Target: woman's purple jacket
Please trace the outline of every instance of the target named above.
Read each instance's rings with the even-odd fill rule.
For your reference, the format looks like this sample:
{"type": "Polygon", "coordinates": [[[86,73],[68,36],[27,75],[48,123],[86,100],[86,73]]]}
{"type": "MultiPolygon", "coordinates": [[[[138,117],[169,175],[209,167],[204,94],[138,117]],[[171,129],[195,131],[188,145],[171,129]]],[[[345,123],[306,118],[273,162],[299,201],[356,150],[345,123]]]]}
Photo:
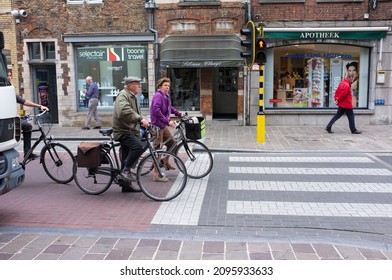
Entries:
{"type": "Polygon", "coordinates": [[[151,124],[157,126],[162,129],[169,125],[170,119],[170,115],[173,114],[181,118],[181,114],[176,108],[172,107],[171,103],[170,96],[161,90],[159,88],[155,94],[154,94],[150,108],[150,112],[151,124]]]}

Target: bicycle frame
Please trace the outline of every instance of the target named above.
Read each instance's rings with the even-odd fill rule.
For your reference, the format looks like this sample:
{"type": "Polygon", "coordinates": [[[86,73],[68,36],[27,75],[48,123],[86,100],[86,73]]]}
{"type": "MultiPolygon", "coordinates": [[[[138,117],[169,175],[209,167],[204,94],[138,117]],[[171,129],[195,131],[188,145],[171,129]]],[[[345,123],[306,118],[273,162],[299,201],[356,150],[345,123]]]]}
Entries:
{"type": "Polygon", "coordinates": [[[170,137],[165,141],[162,144],[162,146],[165,146],[169,141],[173,139],[176,143],[169,150],[168,148],[168,152],[174,153],[175,149],[181,141],[184,145],[187,155],[192,161],[195,160],[195,157],[187,144],[187,139],[185,135],[183,125],[184,127],[184,121],[182,120],[180,121],[175,121],[175,131],[172,137],[170,137]]]}
{"type": "MultiPolygon", "coordinates": [[[[107,132],[100,130],[101,134],[105,136],[109,136],[110,139],[109,142],[105,142],[102,147],[102,148],[112,161],[113,165],[112,175],[115,180],[117,177],[121,172],[120,160],[118,155],[117,154],[116,147],[121,146],[121,143],[114,140],[111,132],[107,132]]],[[[145,151],[149,150],[149,154],[151,154],[154,162],[155,166],[159,166],[158,160],[155,154],[155,150],[148,135],[149,132],[147,130],[142,134],[142,139],[146,141],[147,145],[145,146],[141,152],[141,155],[139,159],[139,161],[145,151]]],[[[157,168],[158,172],[160,176],[164,176],[164,174],[161,170],[161,168],[157,168]]]]}
{"type": "MultiPolygon", "coordinates": [[[[31,161],[30,156],[34,151],[37,146],[42,142],[44,142],[45,145],[43,146],[47,146],[55,139],[51,136],[47,137],[47,136],[43,130],[41,123],[39,121],[37,122],[38,128],[34,129],[31,130],[32,134],[34,132],[40,132],[41,134],[39,137],[31,147],[28,152],[24,157],[22,163],[23,167],[24,166],[31,161]]],[[[44,112],[35,116],[35,117],[39,117],[43,115],[47,111],[44,111],[44,112]]],[[[52,152],[49,148],[49,153],[52,159],[54,159],[52,153],[52,152]]],[[[41,153],[40,152],[40,157],[41,157],[41,153]]],[[[40,159],[40,164],[41,162],[41,158],[40,159]]],[[[30,117],[29,115],[28,119],[30,117]]]]}

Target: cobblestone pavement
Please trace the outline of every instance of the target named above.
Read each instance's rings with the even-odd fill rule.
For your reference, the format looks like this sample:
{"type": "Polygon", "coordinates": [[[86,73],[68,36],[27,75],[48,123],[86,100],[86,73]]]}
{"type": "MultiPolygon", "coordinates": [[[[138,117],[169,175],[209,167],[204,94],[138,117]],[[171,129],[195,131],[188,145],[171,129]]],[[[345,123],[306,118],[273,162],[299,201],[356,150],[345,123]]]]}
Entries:
{"type": "MultiPolygon", "coordinates": [[[[94,259],[137,259],[141,260],[210,259],[222,260],[245,259],[264,260],[287,259],[353,259],[358,260],[369,259],[388,260],[392,259],[392,246],[380,247],[356,242],[337,244],[326,241],[320,242],[310,238],[297,239],[289,242],[273,237],[262,239],[220,238],[216,233],[216,228],[191,229],[192,234],[184,234],[189,228],[168,227],[162,232],[162,228],[153,229],[149,232],[116,230],[103,228],[91,229],[48,228],[20,226],[0,226],[0,259],[22,259],[26,260],[37,259],[94,259]],[[208,231],[215,232],[209,235],[208,231]]],[[[207,124],[207,134],[204,143],[214,151],[233,151],[266,153],[297,152],[307,153],[328,152],[332,151],[346,153],[360,152],[375,153],[379,156],[392,154],[392,126],[379,125],[360,127],[363,133],[359,135],[352,135],[345,125],[334,127],[334,134],[328,134],[322,126],[295,126],[286,127],[282,126],[266,127],[264,143],[257,143],[257,126],[242,126],[232,121],[212,121],[207,124]]],[[[99,140],[103,139],[97,130],[81,130],[81,128],[62,127],[54,125],[50,133],[60,141],[67,141],[67,145],[75,152],[78,142],[95,139],[99,140]]]]}

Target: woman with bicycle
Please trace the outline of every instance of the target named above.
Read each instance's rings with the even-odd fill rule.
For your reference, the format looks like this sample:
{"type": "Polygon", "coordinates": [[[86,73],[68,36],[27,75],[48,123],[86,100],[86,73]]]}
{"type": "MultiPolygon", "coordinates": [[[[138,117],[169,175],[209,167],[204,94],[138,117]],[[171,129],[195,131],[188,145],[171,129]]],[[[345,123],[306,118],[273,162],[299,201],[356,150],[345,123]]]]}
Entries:
{"type": "MultiPolygon", "coordinates": [[[[179,117],[184,115],[171,105],[171,99],[169,94],[170,86],[170,78],[165,77],[158,80],[157,85],[157,90],[152,99],[150,110],[151,124],[159,127],[160,129],[157,137],[154,142],[154,148],[157,149],[162,143],[168,139],[171,139],[166,144],[168,151],[176,143],[172,136],[169,126],[175,128],[175,123],[170,119],[171,113],[179,117]]],[[[169,163],[168,159],[163,159],[165,168],[168,170],[174,170],[175,168],[169,163]]],[[[156,180],[163,179],[156,176],[156,180]]]]}

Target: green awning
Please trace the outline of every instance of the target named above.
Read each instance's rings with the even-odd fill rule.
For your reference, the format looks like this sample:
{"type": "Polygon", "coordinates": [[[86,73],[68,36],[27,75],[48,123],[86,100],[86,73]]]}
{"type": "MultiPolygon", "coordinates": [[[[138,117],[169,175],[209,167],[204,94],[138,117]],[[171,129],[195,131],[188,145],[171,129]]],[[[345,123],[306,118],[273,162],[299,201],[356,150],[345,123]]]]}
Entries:
{"type": "Polygon", "coordinates": [[[237,67],[243,64],[243,59],[240,54],[242,50],[240,37],[236,35],[231,35],[171,35],[165,38],[161,46],[160,59],[162,67],[195,68],[231,67],[237,67]]]}
{"type": "Polygon", "coordinates": [[[305,40],[315,40],[322,39],[345,40],[368,40],[385,38],[390,27],[349,27],[345,28],[343,27],[341,28],[264,28],[264,37],[271,39],[282,39],[305,40]]]}

